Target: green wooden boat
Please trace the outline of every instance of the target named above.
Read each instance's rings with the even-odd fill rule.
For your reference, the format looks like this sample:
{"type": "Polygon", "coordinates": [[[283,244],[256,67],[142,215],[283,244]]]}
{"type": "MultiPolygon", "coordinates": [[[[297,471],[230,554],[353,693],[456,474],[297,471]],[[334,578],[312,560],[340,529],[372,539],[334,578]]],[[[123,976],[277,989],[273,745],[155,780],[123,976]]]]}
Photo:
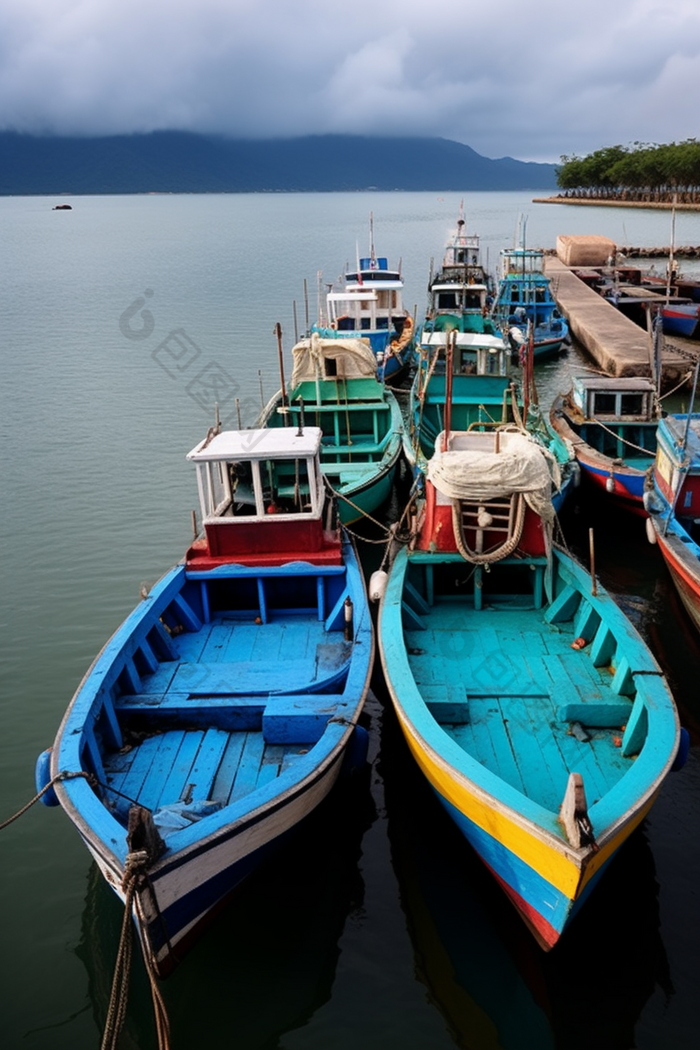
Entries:
{"type": "MultiPolygon", "coordinates": [[[[261,426],[272,427],[299,426],[302,422],[322,428],[321,468],[328,486],[336,496],[340,521],[347,525],[375,512],[389,497],[401,454],[403,425],[401,410],[395,396],[378,378],[376,356],[365,339],[325,339],[313,333],[293,346],[293,371],[288,391],[282,378],[282,387],[266,406],[259,420],[261,426]]],[[[304,499],[303,485],[297,484],[292,495],[295,500],[304,499]]]]}

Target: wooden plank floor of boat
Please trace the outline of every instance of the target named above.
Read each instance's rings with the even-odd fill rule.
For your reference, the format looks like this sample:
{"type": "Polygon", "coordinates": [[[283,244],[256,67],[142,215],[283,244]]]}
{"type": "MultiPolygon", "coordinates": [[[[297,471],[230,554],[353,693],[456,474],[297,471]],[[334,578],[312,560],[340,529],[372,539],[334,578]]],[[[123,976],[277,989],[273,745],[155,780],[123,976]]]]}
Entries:
{"type": "Polygon", "coordinates": [[[464,631],[465,612],[454,604],[436,605],[431,609],[428,630],[405,633],[411,669],[421,692],[445,732],[475,759],[516,789],[550,810],[559,810],[570,770],[582,773],[590,807],[624,775],[633,759],[622,757],[619,745],[621,727],[585,728],[586,740],[577,739],[569,722],[561,720],[558,713],[567,703],[628,703],[631,711],[632,703],[611,690],[612,674],[608,668],[595,668],[586,653],[572,648],[572,625],[544,626],[541,613],[533,610],[486,609],[468,614],[470,623],[478,623],[478,631],[464,631]]]}

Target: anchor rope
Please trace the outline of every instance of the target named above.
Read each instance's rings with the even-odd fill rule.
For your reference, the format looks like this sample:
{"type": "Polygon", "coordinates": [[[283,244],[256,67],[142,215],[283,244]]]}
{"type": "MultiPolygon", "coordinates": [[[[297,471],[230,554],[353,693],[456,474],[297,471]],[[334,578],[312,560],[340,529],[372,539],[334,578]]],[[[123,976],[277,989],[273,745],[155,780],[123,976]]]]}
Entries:
{"type": "MultiPolygon", "coordinates": [[[[139,850],[127,854],[122,885],[125,895],[122,925],[106,1020],[100,1050],[116,1050],[126,1015],[133,951],[134,925],[131,920],[134,901],[139,882],[145,879],[149,856],[147,850],[139,850]]],[[[142,953],[150,985],[158,1046],[159,1050],[170,1050],[170,1026],[166,1008],[148,952],[144,949],[142,953]]]]}
{"type": "Polygon", "coordinates": [[[57,783],[64,780],[78,778],[84,778],[94,787],[96,783],[93,775],[84,771],[61,771],[55,776],[27,803],[18,811],[0,825],[0,831],[6,828],[31,808],[47,792],[57,783]]]}

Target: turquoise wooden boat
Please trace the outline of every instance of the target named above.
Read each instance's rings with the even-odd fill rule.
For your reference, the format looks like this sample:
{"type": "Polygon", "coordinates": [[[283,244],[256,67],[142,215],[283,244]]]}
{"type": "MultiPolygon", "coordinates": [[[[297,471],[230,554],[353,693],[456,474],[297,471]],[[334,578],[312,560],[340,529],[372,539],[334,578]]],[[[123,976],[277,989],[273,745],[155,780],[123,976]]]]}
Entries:
{"type": "Polygon", "coordinates": [[[336,498],[341,524],[348,525],[372,514],[389,498],[402,452],[403,419],[400,407],[394,393],[378,380],[376,359],[365,339],[325,339],[313,332],[309,339],[303,339],[293,347],[293,371],[289,390],[282,389],[269,401],[260,418],[260,425],[274,428],[297,427],[302,419],[321,428],[323,436],[320,452],[323,475],[336,498]]]}
{"type": "Polygon", "coordinates": [[[404,454],[420,486],[438,436],[443,430],[472,430],[476,431],[514,429],[527,434],[544,448],[551,467],[555,510],[559,511],[578,483],[579,473],[572,444],[553,429],[541,411],[534,382],[533,362],[530,354],[526,355],[522,364],[514,364],[511,352],[500,334],[446,328],[442,330],[423,330],[420,342],[420,357],[410,392],[408,414],[409,423],[404,432],[404,454]]]}
{"type": "Polygon", "coordinates": [[[38,761],[37,778],[48,804],[61,803],[110,886],[131,907],[149,971],[166,976],[230,894],[327,797],[343,772],[365,761],[366,733],[358,724],[373,665],[373,630],[362,576],[351,540],[332,526],[319,465],[320,429],[213,431],[187,456],[196,466],[203,530],[181,561],[158,582],[100,652],[69,705],[53,745],[38,761]],[[300,476],[306,487],[304,499],[295,501],[294,490],[300,476]]]}
{"type": "Polygon", "coordinates": [[[544,949],[554,946],[617,850],[648,812],[678,754],[680,731],[674,701],[662,672],[641,637],[599,582],[552,542],[551,479],[542,449],[522,434],[467,432],[441,434],[427,470],[426,492],[410,542],[399,551],[390,570],[380,609],[379,640],[384,673],[397,718],[412,754],[441,802],[503,889],[544,949]]]}

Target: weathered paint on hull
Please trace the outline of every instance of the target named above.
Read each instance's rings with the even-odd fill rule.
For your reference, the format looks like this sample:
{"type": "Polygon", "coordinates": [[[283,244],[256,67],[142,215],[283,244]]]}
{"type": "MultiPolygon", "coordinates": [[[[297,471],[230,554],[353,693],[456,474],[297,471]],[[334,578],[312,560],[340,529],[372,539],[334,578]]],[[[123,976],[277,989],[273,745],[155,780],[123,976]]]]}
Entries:
{"type": "MultiPolygon", "coordinates": [[[[164,862],[150,869],[148,882],[136,895],[133,910],[143,949],[158,976],[164,977],[171,973],[182,955],[245,879],[276,851],[299,826],[324,800],[335,785],[341,770],[345,737],[342,744],[319,776],[269,810],[226,829],[212,841],[205,840],[194,848],[186,858],[179,858],[173,863],[164,862]]],[[[100,852],[98,843],[86,838],[85,842],[106,880],[124,901],[121,885],[123,872],[117,873],[100,852]]]]}
{"type": "Polygon", "coordinates": [[[594,486],[596,490],[620,508],[641,517],[648,516],[643,504],[644,485],[646,473],[632,468],[620,467],[612,467],[612,475],[614,483],[614,489],[611,493],[607,488],[611,475],[611,471],[592,462],[577,450],[577,458],[585,478],[594,486]]]}
{"type": "Polygon", "coordinates": [[[389,497],[398,464],[398,459],[382,474],[377,476],[365,486],[357,490],[347,489],[338,494],[338,504],[340,521],[344,525],[349,525],[360,520],[367,515],[373,514],[389,497]]]}
{"type": "Polygon", "coordinates": [[[660,519],[653,518],[658,544],[678,594],[696,629],[700,632],[700,565],[689,550],[683,548],[677,553],[668,539],[663,534],[660,519]]]}

